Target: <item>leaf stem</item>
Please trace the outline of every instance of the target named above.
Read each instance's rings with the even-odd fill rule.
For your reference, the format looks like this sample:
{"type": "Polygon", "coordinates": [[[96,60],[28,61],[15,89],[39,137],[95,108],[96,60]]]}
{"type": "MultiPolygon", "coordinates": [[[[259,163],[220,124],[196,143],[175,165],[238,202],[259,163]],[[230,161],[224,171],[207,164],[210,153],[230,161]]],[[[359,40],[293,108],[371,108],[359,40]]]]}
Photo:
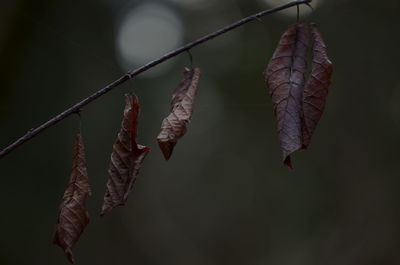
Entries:
{"type": "Polygon", "coordinates": [[[0,159],[7,155],[15,149],[47,129],[53,126],[62,120],[75,113],[80,112],[82,108],[113,89],[138,75],[178,55],[183,52],[187,51],[194,47],[206,42],[254,20],[259,20],[259,18],[294,6],[302,4],[310,5],[308,4],[313,0],[296,0],[271,9],[265,10],[244,18],[198,39],[181,47],[171,51],[160,57],[136,69],[132,70],[88,97],[84,99],[50,119],[35,129],[31,129],[25,134],[0,152],[0,159]]]}

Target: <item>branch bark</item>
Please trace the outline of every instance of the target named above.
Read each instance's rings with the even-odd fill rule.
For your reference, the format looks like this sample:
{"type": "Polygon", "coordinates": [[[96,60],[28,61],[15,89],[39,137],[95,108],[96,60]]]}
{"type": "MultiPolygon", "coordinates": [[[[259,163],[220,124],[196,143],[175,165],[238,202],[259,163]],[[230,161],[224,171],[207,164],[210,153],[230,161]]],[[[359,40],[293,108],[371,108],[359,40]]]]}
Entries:
{"type": "Polygon", "coordinates": [[[251,15],[204,36],[194,41],[172,51],[136,69],[130,71],[118,79],[97,91],[93,94],[77,103],[49,120],[38,127],[30,130],[25,134],[0,152],[0,159],[7,155],[21,145],[28,141],[42,132],[58,123],[72,114],[80,112],[82,108],[110,91],[123,83],[148,70],[192,48],[219,36],[252,21],[258,20],[262,17],[291,7],[303,4],[309,5],[313,0],[296,0],[286,4],[251,15]]]}

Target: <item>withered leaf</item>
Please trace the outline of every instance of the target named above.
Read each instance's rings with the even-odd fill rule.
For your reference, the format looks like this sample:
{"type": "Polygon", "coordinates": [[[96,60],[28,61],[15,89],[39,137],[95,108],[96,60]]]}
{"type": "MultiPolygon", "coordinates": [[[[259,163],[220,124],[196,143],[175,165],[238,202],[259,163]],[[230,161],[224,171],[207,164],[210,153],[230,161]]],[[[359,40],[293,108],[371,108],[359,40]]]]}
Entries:
{"type": "Polygon", "coordinates": [[[68,259],[72,264],[74,261],[73,254],[71,249],[78,240],[89,222],[89,216],[85,205],[87,196],[91,194],[90,184],[89,186],[85,157],[83,140],[81,135],[77,133],[72,170],[68,186],[65,192],[61,203],[57,220],[55,234],[54,233],[53,243],[63,248],[68,259]]]}
{"type": "Polygon", "coordinates": [[[305,74],[307,70],[307,65],[306,61],[308,46],[308,25],[305,24],[291,25],[284,33],[281,38],[277,48],[264,73],[266,82],[270,88],[270,92],[274,106],[274,110],[278,125],[277,126],[283,154],[284,164],[292,168],[290,154],[297,150],[307,148],[310,143],[311,137],[323,112],[333,69],[332,64],[328,58],[325,45],[320,34],[317,29],[315,24],[311,24],[312,53],[311,54],[312,60],[311,71],[306,83],[305,80],[305,74]]]}
{"type": "Polygon", "coordinates": [[[187,125],[190,121],[193,111],[194,103],[197,92],[198,84],[201,72],[199,68],[185,68],[184,73],[184,80],[181,81],[173,93],[172,97],[170,114],[164,119],[161,126],[161,130],[157,138],[161,150],[166,160],[167,160],[171,157],[174,147],[179,139],[184,136],[187,130],[187,125]]]}
{"type": "Polygon", "coordinates": [[[270,89],[270,93],[274,106],[274,111],[277,121],[277,128],[283,153],[283,158],[284,164],[292,168],[290,154],[302,148],[302,98],[305,80],[304,76],[307,69],[308,29],[306,24],[297,24],[291,26],[284,32],[274,53],[264,73],[265,79],[270,89]]]}
{"type": "Polygon", "coordinates": [[[333,70],[333,66],[327,55],[327,49],[322,37],[317,28],[316,24],[311,24],[311,34],[313,42],[312,51],[312,66],[311,73],[304,88],[303,99],[303,110],[304,114],[303,127],[303,148],[307,148],[310,143],[311,137],[324,110],[326,98],[328,93],[328,88],[331,83],[331,77],[333,70]]]}
{"type": "Polygon", "coordinates": [[[124,116],[121,127],[116,140],[113,146],[113,150],[111,155],[111,159],[108,172],[109,176],[106,186],[106,191],[102,208],[101,215],[103,216],[117,206],[125,204],[138,174],[141,166],[150,148],[137,144],[137,132],[139,109],[138,98],[133,94],[126,94],[126,103],[124,111],[124,116]]]}

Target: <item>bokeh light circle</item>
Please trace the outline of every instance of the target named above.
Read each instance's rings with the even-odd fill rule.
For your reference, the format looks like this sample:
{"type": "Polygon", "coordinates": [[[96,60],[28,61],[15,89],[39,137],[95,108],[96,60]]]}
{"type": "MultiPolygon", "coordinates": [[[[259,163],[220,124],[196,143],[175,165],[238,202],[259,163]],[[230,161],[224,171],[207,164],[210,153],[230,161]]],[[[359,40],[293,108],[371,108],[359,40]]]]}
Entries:
{"type": "MultiPolygon", "coordinates": [[[[116,50],[118,59],[121,65],[124,70],[129,70],[142,65],[178,47],[182,44],[183,36],[183,27],[181,21],[172,10],[161,4],[149,3],[151,4],[144,4],[133,9],[126,13],[118,30],[116,42],[116,50]]],[[[171,62],[168,62],[154,68],[144,76],[152,76],[161,74],[168,70],[171,66],[171,62]]]]}
{"type": "Polygon", "coordinates": [[[190,9],[204,9],[208,8],[216,3],[216,0],[168,0],[171,2],[185,8],[190,9]]]}

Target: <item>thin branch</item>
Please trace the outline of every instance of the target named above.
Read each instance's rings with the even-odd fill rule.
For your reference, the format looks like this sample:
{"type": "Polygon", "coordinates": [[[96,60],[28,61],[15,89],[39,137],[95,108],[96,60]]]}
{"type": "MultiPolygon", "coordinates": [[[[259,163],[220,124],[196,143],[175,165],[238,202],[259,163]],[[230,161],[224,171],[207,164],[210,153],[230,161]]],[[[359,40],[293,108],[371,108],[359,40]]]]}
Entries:
{"type": "Polygon", "coordinates": [[[127,73],[118,79],[86,98],[52,118],[38,127],[30,130],[23,136],[7,147],[0,152],[0,158],[4,157],[19,146],[23,144],[47,129],[51,127],[72,114],[80,112],[82,108],[103,95],[107,93],[116,87],[142,73],[178,55],[183,52],[190,50],[192,48],[230,31],[252,21],[257,20],[261,17],[301,4],[309,4],[312,0],[296,0],[286,4],[267,10],[258,13],[244,18],[238,21],[200,38],[168,53],[142,66],[127,73]]]}

